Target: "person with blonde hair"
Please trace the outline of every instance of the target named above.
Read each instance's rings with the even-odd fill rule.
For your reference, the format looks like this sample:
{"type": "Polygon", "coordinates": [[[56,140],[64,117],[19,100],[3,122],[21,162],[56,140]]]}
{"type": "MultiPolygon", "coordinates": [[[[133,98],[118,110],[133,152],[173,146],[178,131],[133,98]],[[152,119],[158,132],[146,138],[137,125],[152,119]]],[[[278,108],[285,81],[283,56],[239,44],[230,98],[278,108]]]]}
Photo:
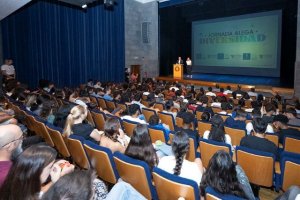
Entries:
{"type": "Polygon", "coordinates": [[[80,136],[87,140],[91,141],[97,144],[99,144],[100,138],[100,134],[101,136],[102,132],[97,130],[93,126],[88,123],[84,123],[85,118],[86,120],[87,114],[87,109],[86,107],[81,105],[77,105],[72,108],[67,118],[63,132],[63,136],[68,138],[71,134],[75,134],[80,136]]]}

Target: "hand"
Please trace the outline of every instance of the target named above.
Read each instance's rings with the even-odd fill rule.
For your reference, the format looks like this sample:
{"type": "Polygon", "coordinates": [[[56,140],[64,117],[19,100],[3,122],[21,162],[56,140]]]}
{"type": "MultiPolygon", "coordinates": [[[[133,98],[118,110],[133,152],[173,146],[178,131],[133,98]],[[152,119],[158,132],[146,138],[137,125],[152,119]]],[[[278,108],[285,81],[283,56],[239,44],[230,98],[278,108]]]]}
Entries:
{"type": "Polygon", "coordinates": [[[75,166],[69,163],[68,161],[64,160],[60,160],[55,163],[54,164],[51,170],[50,174],[52,182],[55,183],[60,177],[65,175],[74,171],[75,166]]]}

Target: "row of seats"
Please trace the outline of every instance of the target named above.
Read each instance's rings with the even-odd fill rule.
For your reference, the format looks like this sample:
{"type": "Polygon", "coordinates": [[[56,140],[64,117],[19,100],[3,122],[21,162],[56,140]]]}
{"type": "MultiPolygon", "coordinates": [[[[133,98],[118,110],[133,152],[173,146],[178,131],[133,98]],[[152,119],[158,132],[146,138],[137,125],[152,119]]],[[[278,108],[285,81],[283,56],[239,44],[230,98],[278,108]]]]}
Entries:
{"type": "MultiPolygon", "coordinates": [[[[132,159],[122,154],[118,153],[112,154],[110,150],[100,146],[84,140],[78,136],[73,135],[65,141],[62,136],[59,128],[55,127],[47,126],[43,123],[27,112],[12,104],[12,106],[16,113],[20,113],[26,116],[25,121],[28,128],[43,137],[49,145],[56,148],[62,156],[67,158],[71,156],[77,165],[84,169],[95,168],[100,178],[110,183],[115,183],[119,177],[133,185],[137,190],[147,197],[150,195],[155,199],[153,195],[158,195],[159,199],[170,199],[163,195],[177,195],[184,197],[187,195],[194,194],[196,200],[199,193],[197,185],[188,187],[193,189],[193,192],[190,191],[185,193],[178,188],[179,194],[174,194],[174,189],[169,189],[171,194],[167,193],[168,189],[163,187],[174,183],[177,187],[185,185],[179,181],[186,183],[191,180],[180,180],[180,177],[172,175],[155,168],[153,172],[153,177],[157,192],[153,192],[155,188],[149,184],[149,180],[143,183],[139,181],[135,182],[142,176],[135,176],[137,170],[142,168],[139,166],[133,170],[126,170],[127,162],[129,162],[129,166],[133,166],[135,162],[147,168],[146,163],[132,159]],[[161,177],[163,185],[158,188],[159,180],[155,181],[155,177],[161,177]],[[148,185],[148,192],[144,187],[148,185]],[[164,188],[161,192],[160,188],[164,188]]],[[[271,187],[275,180],[275,187],[285,190],[292,184],[300,184],[296,182],[300,179],[300,170],[299,155],[284,153],[289,156],[281,156],[280,168],[278,163],[275,164],[275,160],[273,156],[266,153],[258,152],[241,147],[237,147],[236,152],[236,160],[242,167],[245,171],[251,183],[271,187]],[[276,170],[276,176],[273,175],[276,170]],[[251,165],[248,163],[254,163],[251,165]]],[[[215,152],[221,149],[231,153],[230,146],[225,144],[201,139],[200,146],[201,158],[204,166],[207,167],[209,160],[215,152]]],[[[147,172],[140,172],[144,175],[147,179],[147,172]]],[[[214,197],[221,194],[214,193],[214,197]]],[[[154,140],[153,133],[151,139],[154,140]]],[[[182,189],[184,192],[187,189],[182,189]]]]}

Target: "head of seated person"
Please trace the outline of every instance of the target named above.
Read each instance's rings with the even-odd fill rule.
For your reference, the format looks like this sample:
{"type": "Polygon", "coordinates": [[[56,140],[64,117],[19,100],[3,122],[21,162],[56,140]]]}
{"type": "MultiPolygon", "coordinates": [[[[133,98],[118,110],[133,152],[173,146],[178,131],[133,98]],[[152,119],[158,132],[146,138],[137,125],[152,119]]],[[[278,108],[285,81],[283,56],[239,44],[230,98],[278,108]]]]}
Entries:
{"type": "Polygon", "coordinates": [[[211,124],[212,124],[208,139],[209,139],[220,142],[225,142],[225,135],[224,122],[221,116],[217,115],[214,115],[211,119],[211,124]]]}
{"type": "Polygon", "coordinates": [[[118,136],[120,135],[119,131],[121,127],[119,120],[116,118],[112,117],[112,118],[107,119],[104,126],[104,135],[108,138],[112,140],[113,142],[117,142],[118,140],[118,136]]]}
{"type": "Polygon", "coordinates": [[[135,118],[137,118],[140,113],[140,112],[139,108],[140,109],[139,105],[135,104],[131,104],[129,107],[128,111],[129,115],[135,118]]]}
{"type": "Polygon", "coordinates": [[[165,104],[165,110],[167,111],[171,111],[171,110],[174,105],[173,100],[168,100],[165,104]]]}
{"type": "Polygon", "coordinates": [[[83,122],[83,120],[85,120],[87,116],[87,109],[86,107],[81,105],[76,105],[78,106],[75,106],[71,109],[66,121],[66,123],[63,132],[63,136],[65,137],[69,137],[72,133],[72,126],[75,124],[79,124],[83,122]]]}
{"type": "Polygon", "coordinates": [[[63,176],[53,185],[50,188],[43,196],[42,198],[43,200],[62,199],[92,199],[93,195],[94,195],[93,186],[93,181],[96,177],[95,173],[89,170],[87,171],[81,170],[77,170],[73,172],[63,176]]]}
{"type": "Polygon", "coordinates": [[[156,154],[156,152],[152,144],[150,136],[148,132],[148,130],[147,125],[143,124],[139,124],[133,129],[133,134],[128,145],[126,149],[125,154],[126,155],[136,159],[144,161],[149,165],[150,169],[151,169],[158,164],[158,158],[156,154]]]}
{"type": "Polygon", "coordinates": [[[237,109],[236,112],[236,117],[235,115],[234,120],[245,121],[247,116],[246,110],[245,112],[243,109],[237,109]]]}
{"type": "Polygon", "coordinates": [[[229,103],[225,102],[222,102],[221,105],[221,110],[224,111],[230,110],[229,109],[229,103]]]}
{"type": "Polygon", "coordinates": [[[176,163],[174,170],[174,174],[176,175],[180,175],[183,162],[187,153],[189,149],[189,138],[188,134],[183,131],[180,131],[175,134],[171,144],[172,150],[172,151],[174,154],[175,155],[176,163]]]}
{"type": "Polygon", "coordinates": [[[224,194],[231,194],[235,195],[239,197],[246,198],[246,195],[243,190],[238,180],[235,165],[232,160],[231,156],[226,152],[222,150],[217,152],[216,152],[210,160],[207,169],[204,173],[200,184],[200,190],[201,196],[205,196],[205,188],[209,186],[211,187],[218,192],[224,194]]]}
{"type": "Polygon", "coordinates": [[[259,117],[252,120],[253,127],[253,130],[254,136],[263,137],[264,137],[267,127],[268,124],[263,120],[261,120],[263,119],[259,117]]]}
{"type": "Polygon", "coordinates": [[[275,114],[276,110],[276,108],[274,104],[272,103],[267,103],[265,106],[266,115],[269,116],[273,116],[271,115],[275,114]]]}
{"type": "Polygon", "coordinates": [[[211,92],[212,92],[212,87],[208,87],[208,91],[211,92]]]}
{"type": "Polygon", "coordinates": [[[202,96],[200,101],[202,104],[202,106],[206,106],[208,103],[208,97],[204,95],[205,96],[202,96]]]}
{"type": "Polygon", "coordinates": [[[158,116],[156,115],[152,115],[149,120],[149,125],[154,126],[159,124],[160,122],[160,120],[158,116]]]}
{"type": "Polygon", "coordinates": [[[208,112],[203,112],[201,116],[201,121],[205,122],[209,122],[211,117],[211,114],[208,112]]]}
{"type": "Polygon", "coordinates": [[[239,99],[238,104],[240,107],[245,107],[245,102],[244,98],[240,98],[242,99],[239,99]]]}
{"type": "Polygon", "coordinates": [[[183,128],[186,129],[190,129],[192,125],[192,123],[193,123],[195,119],[195,115],[193,113],[189,112],[185,112],[182,117],[183,119],[183,128]]]}
{"type": "Polygon", "coordinates": [[[135,94],[134,97],[134,101],[140,102],[142,95],[143,94],[139,92],[135,94]]]}
{"type": "Polygon", "coordinates": [[[253,119],[260,118],[261,116],[261,112],[259,108],[254,108],[251,113],[252,120],[253,119]]]}
{"type": "Polygon", "coordinates": [[[278,114],[280,115],[276,115],[273,119],[273,124],[275,128],[279,130],[284,129],[288,129],[288,125],[287,125],[289,121],[288,117],[282,114],[278,114]]]}

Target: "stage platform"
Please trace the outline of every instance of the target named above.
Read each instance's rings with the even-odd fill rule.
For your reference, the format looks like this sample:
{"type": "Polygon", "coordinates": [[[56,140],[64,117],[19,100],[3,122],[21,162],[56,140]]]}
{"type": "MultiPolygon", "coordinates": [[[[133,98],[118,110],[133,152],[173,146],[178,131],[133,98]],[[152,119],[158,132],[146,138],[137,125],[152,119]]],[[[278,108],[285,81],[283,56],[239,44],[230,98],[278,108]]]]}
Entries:
{"type": "Polygon", "coordinates": [[[194,74],[190,76],[186,75],[181,79],[175,79],[171,76],[165,77],[157,77],[157,80],[169,81],[173,82],[177,81],[181,83],[189,85],[192,84],[196,86],[200,86],[209,87],[209,86],[214,87],[218,84],[221,87],[226,88],[229,84],[234,90],[239,84],[245,89],[249,89],[253,87],[258,91],[265,92],[273,94],[277,92],[282,95],[287,96],[292,96],[294,93],[294,89],[290,88],[282,87],[282,84],[280,82],[280,78],[249,76],[226,75],[214,74],[194,74]]]}

